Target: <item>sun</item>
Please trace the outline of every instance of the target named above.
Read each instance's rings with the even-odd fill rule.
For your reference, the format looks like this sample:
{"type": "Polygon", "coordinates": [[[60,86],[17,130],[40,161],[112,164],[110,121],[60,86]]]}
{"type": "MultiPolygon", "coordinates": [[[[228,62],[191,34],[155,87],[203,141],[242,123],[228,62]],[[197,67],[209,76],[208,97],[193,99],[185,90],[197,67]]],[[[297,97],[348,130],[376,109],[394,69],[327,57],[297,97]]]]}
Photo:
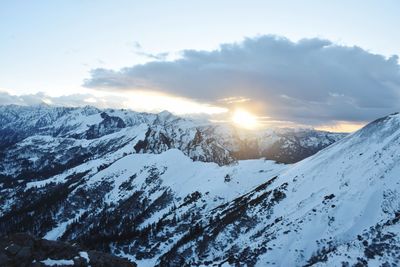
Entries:
{"type": "Polygon", "coordinates": [[[239,127],[247,129],[253,129],[257,127],[258,125],[257,117],[249,112],[246,111],[241,109],[237,109],[233,114],[232,119],[233,123],[234,123],[239,127]]]}

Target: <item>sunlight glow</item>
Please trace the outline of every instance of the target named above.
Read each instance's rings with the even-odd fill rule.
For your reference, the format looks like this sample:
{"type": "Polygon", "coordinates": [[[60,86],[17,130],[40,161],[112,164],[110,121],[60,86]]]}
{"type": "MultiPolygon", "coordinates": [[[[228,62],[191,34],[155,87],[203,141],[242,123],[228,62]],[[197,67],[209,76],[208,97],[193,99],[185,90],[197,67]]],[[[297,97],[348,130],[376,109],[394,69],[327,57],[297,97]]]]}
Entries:
{"type": "Polygon", "coordinates": [[[353,122],[339,121],[335,123],[328,125],[324,125],[316,127],[317,130],[320,130],[334,132],[343,132],[350,133],[358,130],[363,127],[368,123],[366,122],[353,122]]]}
{"type": "Polygon", "coordinates": [[[201,103],[193,100],[181,97],[175,96],[154,92],[149,92],[137,91],[130,94],[125,94],[126,101],[122,104],[126,107],[136,110],[150,112],[158,112],[166,110],[178,115],[189,114],[218,114],[223,113],[229,110],[226,108],[205,103],[201,103]]]}
{"type": "Polygon", "coordinates": [[[258,125],[257,117],[247,111],[240,109],[239,109],[235,111],[232,117],[232,121],[239,127],[247,129],[253,129],[257,127],[258,125]]]}

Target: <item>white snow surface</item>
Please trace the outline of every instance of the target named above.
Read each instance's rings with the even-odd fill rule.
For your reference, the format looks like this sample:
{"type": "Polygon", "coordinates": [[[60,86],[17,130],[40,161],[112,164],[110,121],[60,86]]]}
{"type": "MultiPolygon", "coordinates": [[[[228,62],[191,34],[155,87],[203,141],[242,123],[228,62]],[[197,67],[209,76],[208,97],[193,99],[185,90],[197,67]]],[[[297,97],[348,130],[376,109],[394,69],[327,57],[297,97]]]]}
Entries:
{"type": "Polygon", "coordinates": [[[161,175],[162,185],[167,187],[173,190],[177,197],[184,197],[195,190],[208,195],[210,201],[217,197],[227,201],[244,193],[263,182],[265,182],[266,178],[274,176],[286,169],[288,165],[275,163],[275,162],[262,159],[256,160],[243,160],[231,165],[223,166],[219,166],[214,163],[195,162],[186,156],[179,149],[171,149],[159,154],[131,154],[117,161],[106,169],[97,173],[87,182],[87,186],[91,186],[95,183],[106,180],[111,180],[114,184],[113,189],[106,197],[105,201],[108,203],[116,202],[129,196],[120,191],[119,187],[127,178],[133,174],[138,173],[139,175],[134,179],[134,183],[138,186],[144,183],[144,179],[148,178],[148,172],[143,169],[144,166],[150,166],[166,170],[161,175]],[[225,175],[229,175],[231,181],[225,182],[225,175]]]}
{"type": "Polygon", "coordinates": [[[65,266],[74,265],[74,264],[73,260],[69,260],[63,259],[57,260],[48,258],[48,259],[41,261],[41,263],[45,264],[47,266],[65,266]]]}
{"type": "MultiPolygon", "coordinates": [[[[338,266],[339,259],[357,263],[357,257],[364,256],[364,249],[360,250],[356,244],[357,236],[368,233],[372,228],[396,217],[400,209],[400,114],[394,114],[383,120],[374,122],[357,132],[347,137],[312,156],[294,165],[279,175],[270,188],[277,188],[281,185],[288,183],[285,191],[286,197],[273,207],[273,216],[269,218],[260,213],[251,215],[261,218],[259,223],[254,230],[240,234],[229,246],[256,248],[262,246],[266,246],[272,249],[260,256],[257,262],[257,266],[303,266],[320,249],[324,246],[328,246],[328,241],[338,247],[338,251],[328,254],[330,266],[338,266]],[[281,222],[266,228],[265,227],[277,218],[282,218],[281,222]],[[254,232],[265,231],[261,237],[253,237],[254,232]],[[265,243],[269,236],[276,237],[265,243]]],[[[396,265],[394,259],[385,254],[381,258],[377,256],[371,262],[371,266],[379,266],[386,261],[396,265]]],[[[224,253],[224,250],[210,248],[211,258],[224,253]]],[[[229,227],[220,236],[219,241],[224,242],[229,239],[229,227]]],[[[398,233],[398,227],[392,227],[398,233]]],[[[327,266],[322,262],[318,266],[327,266]]]]}
{"type": "Polygon", "coordinates": [[[78,253],[80,254],[79,255],[86,260],[87,263],[90,263],[90,259],[88,253],[86,251],[82,251],[78,253]]]}

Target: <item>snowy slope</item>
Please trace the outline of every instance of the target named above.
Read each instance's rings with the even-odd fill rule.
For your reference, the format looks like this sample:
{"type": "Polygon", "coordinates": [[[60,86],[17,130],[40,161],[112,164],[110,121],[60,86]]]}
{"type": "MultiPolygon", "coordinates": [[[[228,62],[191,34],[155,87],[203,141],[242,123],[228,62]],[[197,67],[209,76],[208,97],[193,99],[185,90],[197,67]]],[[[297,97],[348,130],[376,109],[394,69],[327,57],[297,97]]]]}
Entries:
{"type": "Polygon", "coordinates": [[[49,239],[76,240],[88,246],[104,250],[104,246],[112,248],[111,253],[127,257],[138,263],[155,264],[158,257],[169,250],[171,243],[160,244],[161,240],[173,240],[190,230],[192,221],[202,217],[216,207],[232,200],[264,182],[266,177],[275,176],[289,166],[262,159],[239,161],[235,164],[227,166],[220,166],[214,163],[195,162],[176,149],[171,149],[160,154],[134,154],[126,155],[112,162],[106,163],[107,158],[90,160],[60,175],[16,187],[12,190],[3,190],[3,216],[0,221],[3,231],[12,232],[23,229],[49,239]],[[170,230],[153,237],[148,237],[150,229],[166,224],[170,230]],[[138,235],[142,235],[144,239],[136,240],[138,235]],[[125,255],[123,251],[131,251],[125,255]]]}
{"type": "MultiPolygon", "coordinates": [[[[287,230],[309,210],[300,203],[315,203],[320,195],[327,196],[334,181],[324,171],[338,168],[334,164],[342,158],[339,152],[333,156],[318,160],[323,155],[332,153],[330,148],[294,166],[277,163],[262,157],[288,162],[297,161],[318,151],[344,137],[344,135],[312,130],[272,129],[256,133],[242,132],[227,124],[218,124],[178,117],[168,112],[156,114],[139,113],[125,110],[100,110],[92,107],[72,108],[1,106],[0,111],[0,213],[0,229],[2,233],[29,232],[39,237],[77,242],[87,247],[127,257],[142,266],[165,265],[181,265],[185,263],[220,263],[233,258],[241,263],[268,265],[271,261],[281,265],[282,254],[292,253],[294,264],[302,264],[318,250],[320,246],[308,246],[302,257],[292,251],[291,242],[304,236],[296,236],[284,243],[289,234],[277,226],[281,221],[288,224],[287,230]],[[330,179],[326,187],[317,186],[306,178],[322,174],[330,179]],[[265,236],[276,238],[276,253],[266,254],[264,250],[273,244],[265,240],[265,236]],[[288,201],[289,189],[293,197],[293,201],[288,201]],[[311,189],[316,199],[307,196],[311,189]],[[294,213],[288,218],[288,212],[294,213]]],[[[345,150],[353,135],[331,147],[345,150]]]]}
{"type": "Polygon", "coordinates": [[[163,262],[178,263],[182,254],[193,263],[235,263],[262,266],[302,266],[306,265],[327,266],[352,266],[356,264],[360,266],[395,266],[399,265],[400,251],[398,235],[400,212],[400,154],[398,153],[400,145],[400,114],[394,114],[373,122],[357,132],[321,151],[315,155],[296,164],[264,186],[236,199],[229,205],[220,207],[200,220],[201,227],[196,232],[162,257],[163,262]],[[207,240],[207,246],[201,250],[202,240],[207,240]],[[207,223],[212,218],[213,224],[207,223]]]}

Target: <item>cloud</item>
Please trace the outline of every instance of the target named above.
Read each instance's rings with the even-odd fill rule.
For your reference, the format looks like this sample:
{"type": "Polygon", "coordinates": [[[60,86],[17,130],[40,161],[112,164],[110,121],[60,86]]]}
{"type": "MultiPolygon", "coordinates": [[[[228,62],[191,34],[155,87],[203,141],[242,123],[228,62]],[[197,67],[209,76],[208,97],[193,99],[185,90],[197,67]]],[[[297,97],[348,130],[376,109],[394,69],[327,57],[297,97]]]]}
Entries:
{"type": "Polygon", "coordinates": [[[335,44],[330,41],[316,38],[293,42],[285,38],[270,35],[253,38],[248,38],[239,43],[223,44],[215,51],[184,50],[180,59],[172,61],[159,60],[118,70],[98,68],[91,71],[91,77],[84,82],[84,86],[95,89],[127,91],[138,90],[154,90],[214,103],[219,99],[242,98],[263,104],[262,113],[275,119],[315,125],[324,124],[335,121],[367,121],[400,109],[400,73],[397,55],[389,58],[371,53],[359,47],[348,47],[335,44]]]}
{"type": "Polygon", "coordinates": [[[75,107],[80,106],[93,105],[102,108],[110,108],[121,107],[121,104],[125,98],[116,96],[98,97],[94,96],[90,94],[76,94],[54,97],[52,97],[42,92],[39,92],[35,94],[18,95],[14,95],[9,93],[5,91],[0,91],[0,105],[42,105],[40,104],[59,106],[66,106],[75,107]]]}
{"type": "Polygon", "coordinates": [[[130,94],[119,94],[115,93],[99,94],[95,95],[91,94],[79,94],[65,95],[56,97],[52,97],[42,92],[34,94],[20,95],[13,95],[5,91],[0,91],[0,105],[42,105],[59,106],[78,107],[90,105],[100,108],[114,108],[118,109],[122,108],[136,110],[134,111],[156,113],[167,110],[179,115],[200,116],[209,116],[219,114],[226,113],[228,109],[218,106],[210,105],[206,103],[200,103],[184,98],[165,95],[157,93],[143,92],[134,92],[130,94]]]}
{"type": "Polygon", "coordinates": [[[159,53],[149,53],[141,51],[137,52],[134,52],[138,55],[146,57],[150,59],[157,60],[166,60],[169,54],[170,53],[165,52],[159,53]]]}
{"type": "Polygon", "coordinates": [[[142,46],[139,42],[134,42],[132,43],[128,43],[128,45],[133,47],[133,53],[135,53],[137,55],[147,58],[151,60],[166,60],[169,55],[169,53],[168,52],[154,53],[145,52],[142,46]]]}

